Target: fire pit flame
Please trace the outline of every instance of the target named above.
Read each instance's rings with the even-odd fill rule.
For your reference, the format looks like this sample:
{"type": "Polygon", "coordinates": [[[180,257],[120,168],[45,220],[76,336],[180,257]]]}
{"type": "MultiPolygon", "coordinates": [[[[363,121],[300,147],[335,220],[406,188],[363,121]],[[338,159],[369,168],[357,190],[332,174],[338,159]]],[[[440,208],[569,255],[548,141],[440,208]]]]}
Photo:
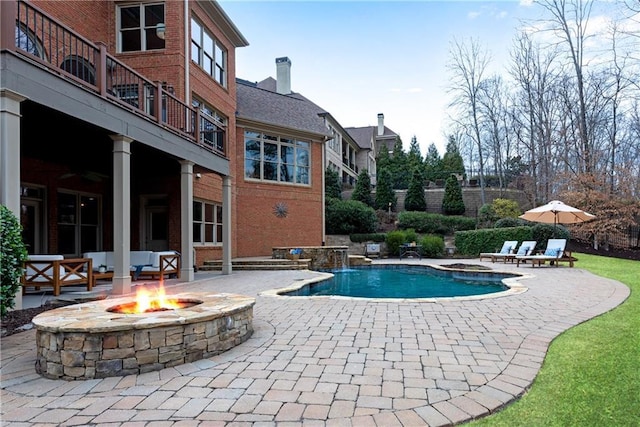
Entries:
{"type": "Polygon", "coordinates": [[[201,303],[198,301],[168,298],[162,285],[153,292],[142,287],[137,290],[135,301],[127,304],[121,304],[111,308],[107,311],[123,314],[136,314],[175,310],[189,307],[201,303]]]}

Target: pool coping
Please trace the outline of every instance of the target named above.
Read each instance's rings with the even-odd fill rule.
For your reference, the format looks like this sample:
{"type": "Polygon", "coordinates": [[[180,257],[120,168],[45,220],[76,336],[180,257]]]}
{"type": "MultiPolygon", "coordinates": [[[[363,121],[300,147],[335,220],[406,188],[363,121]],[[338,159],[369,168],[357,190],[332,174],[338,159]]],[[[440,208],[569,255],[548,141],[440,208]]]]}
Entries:
{"type": "Polygon", "coordinates": [[[428,268],[441,271],[465,273],[485,273],[493,275],[500,274],[507,274],[514,277],[508,277],[500,280],[508,289],[500,292],[478,295],[447,297],[411,298],[379,298],[357,297],[334,295],[297,296],[293,295],[282,295],[283,293],[294,292],[299,290],[307,286],[327,280],[335,276],[334,274],[325,272],[317,272],[320,276],[315,278],[299,280],[288,286],[261,292],[259,296],[279,298],[323,299],[334,299],[364,301],[381,302],[433,302],[433,303],[445,301],[469,301],[508,297],[521,294],[529,289],[521,283],[520,280],[534,277],[532,274],[511,272],[495,270],[471,270],[450,268],[435,264],[419,264],[399,262],[395,263],[376,264],[369,266],[358,266],[363,268],[372,267],[378,267],[392,265],[396,266],[401,265],[413,267],[428,268]]]}

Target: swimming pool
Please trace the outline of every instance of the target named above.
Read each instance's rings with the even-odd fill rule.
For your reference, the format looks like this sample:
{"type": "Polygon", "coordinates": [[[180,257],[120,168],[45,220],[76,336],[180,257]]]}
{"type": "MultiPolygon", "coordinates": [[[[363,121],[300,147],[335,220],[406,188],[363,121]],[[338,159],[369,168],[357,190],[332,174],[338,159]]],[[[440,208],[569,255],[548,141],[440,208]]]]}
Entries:
{"type": "Polygon", "coordinates": [[[339,270],[325,270],[333,274],[332,278],[312,283],[308,283],[296,289],[289,289],[277,294],[284,296],[339,296],[365,298],[382,298],[399,299],[464,297],[504,292],[511,288],[503,283],[503,279],[517,276],[507,273],[449,270],[437,269],[429,266],[403,265],[377,265],[375,266],[365,266],[339,270]]]}

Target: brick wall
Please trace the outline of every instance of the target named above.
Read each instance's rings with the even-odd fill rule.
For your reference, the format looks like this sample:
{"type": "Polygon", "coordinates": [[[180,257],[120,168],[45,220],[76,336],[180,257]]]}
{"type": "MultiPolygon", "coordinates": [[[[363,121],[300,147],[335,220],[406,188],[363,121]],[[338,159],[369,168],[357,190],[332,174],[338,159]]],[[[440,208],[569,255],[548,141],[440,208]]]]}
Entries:
{"type": "Polygon", "coordinates": [[[234,164],[236,200],[235,218],[237,230],[236,253],[238,257],[255,256],[271,256],[273,246],[316,246],[322,244],[322,217],[323,213],[322,196],[322,176],[324,172],[320,166],[324,145],[316,142],[311,144],[311,187],[244,180],[244,152],[240,147],[244,147],[244,129],[238,127],[236,144],[238,148],[234,164]],[[274,207],[278,202],[287,205],[288,213],[286,217],[279,217],[274,214],[274,207]]]}

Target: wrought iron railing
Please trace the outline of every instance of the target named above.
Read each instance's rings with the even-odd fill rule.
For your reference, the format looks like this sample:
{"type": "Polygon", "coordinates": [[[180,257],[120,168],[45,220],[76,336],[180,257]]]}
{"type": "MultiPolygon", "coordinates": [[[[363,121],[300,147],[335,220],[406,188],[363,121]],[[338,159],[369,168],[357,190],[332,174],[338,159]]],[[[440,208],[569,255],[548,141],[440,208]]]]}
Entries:
{"type": "Polygon", "coordinates": [[[224,129],[194,108],[174,96],[171,90],[160,82],[153,82],[107,53],[106,46],[102,43],[93,43],[60,23],[35,6],[23,0],[7,1],[2,0],[0,4],[0,49],[11,50],[40,63],[49,71],[75,83],[144,117],[196,144],[218,155],[226,156],[226,148],[223,136],[224,129]]]}

